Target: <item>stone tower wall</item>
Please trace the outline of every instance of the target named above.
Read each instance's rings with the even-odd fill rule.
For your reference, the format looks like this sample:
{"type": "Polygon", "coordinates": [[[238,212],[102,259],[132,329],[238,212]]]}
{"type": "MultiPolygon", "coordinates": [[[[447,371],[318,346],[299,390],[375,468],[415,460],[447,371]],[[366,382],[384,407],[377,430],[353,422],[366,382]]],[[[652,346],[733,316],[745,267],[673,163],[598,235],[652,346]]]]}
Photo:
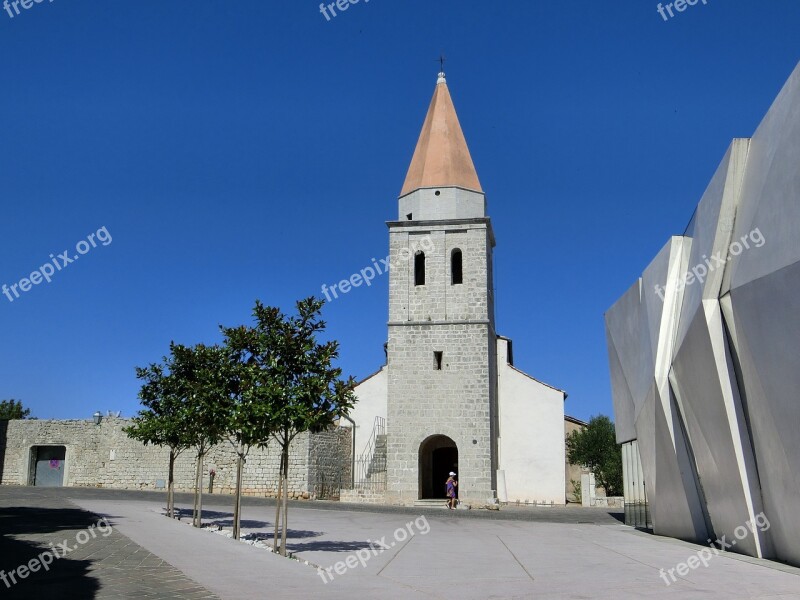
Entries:
{"type": "Polygon", "coordinates": [[[443,221],[390,223],[390,255],[394,258],[420,247],[422,238],[428,235],[433,248],[426,252],[426,280],[424,286],[414,286],[414,260],[396,261],[401,266],[390,273],[389,369],[387,434],[388,440],[388,471],[387,500],[406,503],[417,499],[420,484],[419,457],[420,445],[432,435],[447,435],[457,444],[459,455],[459,495],[463,501],[485,502],[492,494],[496,461],[496,444],[492,434],[496,410],[495,339],[491,275],[491,231],[488,218],[443,221]],[[463,257],[463,284],[451,285],[451,251],[459,247],[463,257]],[[435,370],[434,351],[443,351],[442,370],[435,370]]]}

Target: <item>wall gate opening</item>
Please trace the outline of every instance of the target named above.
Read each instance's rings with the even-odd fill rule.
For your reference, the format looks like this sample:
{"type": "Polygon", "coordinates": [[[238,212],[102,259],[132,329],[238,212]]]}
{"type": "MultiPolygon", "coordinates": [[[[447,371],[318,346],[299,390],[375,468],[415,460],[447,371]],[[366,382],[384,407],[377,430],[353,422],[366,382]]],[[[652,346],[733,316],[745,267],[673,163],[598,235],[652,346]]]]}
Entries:
{"type": "Polygon", "coordinates": [[[66,465],[66,446],[34,446],[31,450],[33,464],[32,485],[42,487],[62,487],[64,483],[64,476],[66,465]]]}

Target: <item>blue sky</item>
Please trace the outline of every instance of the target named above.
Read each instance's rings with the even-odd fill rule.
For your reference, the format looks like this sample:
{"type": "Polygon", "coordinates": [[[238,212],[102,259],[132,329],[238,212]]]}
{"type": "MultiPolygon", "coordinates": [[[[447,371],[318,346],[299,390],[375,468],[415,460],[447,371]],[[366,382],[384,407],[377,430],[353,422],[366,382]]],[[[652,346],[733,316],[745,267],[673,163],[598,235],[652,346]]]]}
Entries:
{"type": "MultiPolygon", "coordinates": [[[[295,301],[349,276],[388,252],[387,220],[396,218],[396,202],[435,84],[440,52],[446,53],[448,82],[486,195],[496,235],[497,331],[513,339],[516,366],[569,393],[565,411],[579,418],[612,411],[602,314],[634,281],[671,234],[681,233],[732,137],[750,137],[800,57],[797,41],[800,5],[796,0],[702,0],[665,22],[651,0],[492,3],[461,0],[364,0],[327,22],[315,0],[208,1],[56,0],[37,4],[13,17],[0,10],[0,284],[13,285],[64,251],[96,234],[84,255],[11,302],[0,294],[0,398],[20,398],[39,418],[88,418],[96,410],[120,410],[129,417],[139,408],[134,367],[160,359],[172,339],[185,344],[219,341],[218,326],[248,323],[255,298],[291,310],[295,301]]],[[[387,315],[387,278],[329,303],[324,312],[331,336],[341,341],[341,366],[361,379],[382,365],[387,315]]]]}

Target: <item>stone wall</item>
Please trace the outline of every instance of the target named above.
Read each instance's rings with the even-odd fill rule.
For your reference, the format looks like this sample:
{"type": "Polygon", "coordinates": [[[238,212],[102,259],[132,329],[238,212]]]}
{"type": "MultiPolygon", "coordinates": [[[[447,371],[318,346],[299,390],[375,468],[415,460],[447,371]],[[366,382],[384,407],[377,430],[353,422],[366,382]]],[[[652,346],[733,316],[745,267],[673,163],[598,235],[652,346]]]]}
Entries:
{"type": "Polygon", "coordinates": [[[345,503],[366,504],[386,504],[386,493],[360,489],[350,490],[342,489],[340,495],[340,501],[345,503]]]}
{"type": "MultiPolygon", "coordinates": [[[[167,480],[169,450],[143,444],[128,437],[121,429],[129,424],[128,420],[105,417],[99,425],[83,420],[16,420],[0,423],[0,484],[27,485],[31,483],[35,447],[59,445],[67,448],[64,485],[72,487],[99,487],[121,489],[159,489],[167,480]]],[[[337,463],[349,465],[351,432],[344,427],[318,434],[301,434],[293,441],[290,451],[289,492],[292,498],[310,498],[315,496],[314,483],[319,480],[332,481],[335,477],[331,472],[337,463]]],[[[275,496],[279,462],[279,447],[272,441],[267,448],[251,450],[244,468],[243,493],[247,495],[275,496]]],[[[236,453],[227,441],[209,451],[204,464],[204,490],[209,491],[209,471],[215,469],[213,493],[234,493],[236,471],[236,453]]],[[[180,455],[175,465],[175,484],[178,491],[193,490],[195,462],[194,450],[190,449],[180,455]]]]}
{"type": "Polygon", "coordinates": [[[309,443],[309,473],[310,491],[316,498],[325,499],[338,499],[341,488],[350,488],[352,478],[352,429],[344,427],[340,427],[331,431],[310,436],[309,443]]]}

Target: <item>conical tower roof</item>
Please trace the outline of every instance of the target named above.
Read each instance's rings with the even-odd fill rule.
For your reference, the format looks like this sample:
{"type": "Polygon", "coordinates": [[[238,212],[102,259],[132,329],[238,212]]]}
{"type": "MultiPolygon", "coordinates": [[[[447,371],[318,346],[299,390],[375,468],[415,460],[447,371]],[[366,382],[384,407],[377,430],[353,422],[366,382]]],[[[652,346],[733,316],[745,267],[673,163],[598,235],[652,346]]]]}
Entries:
{"type": "Polygon", "coordinates": [[[404,196],[421,188],[440,187],[459,187],[478,192],[483,193],[445,78],[445,73],[440,73],[434,93],[400,196],[404,196]]]}

